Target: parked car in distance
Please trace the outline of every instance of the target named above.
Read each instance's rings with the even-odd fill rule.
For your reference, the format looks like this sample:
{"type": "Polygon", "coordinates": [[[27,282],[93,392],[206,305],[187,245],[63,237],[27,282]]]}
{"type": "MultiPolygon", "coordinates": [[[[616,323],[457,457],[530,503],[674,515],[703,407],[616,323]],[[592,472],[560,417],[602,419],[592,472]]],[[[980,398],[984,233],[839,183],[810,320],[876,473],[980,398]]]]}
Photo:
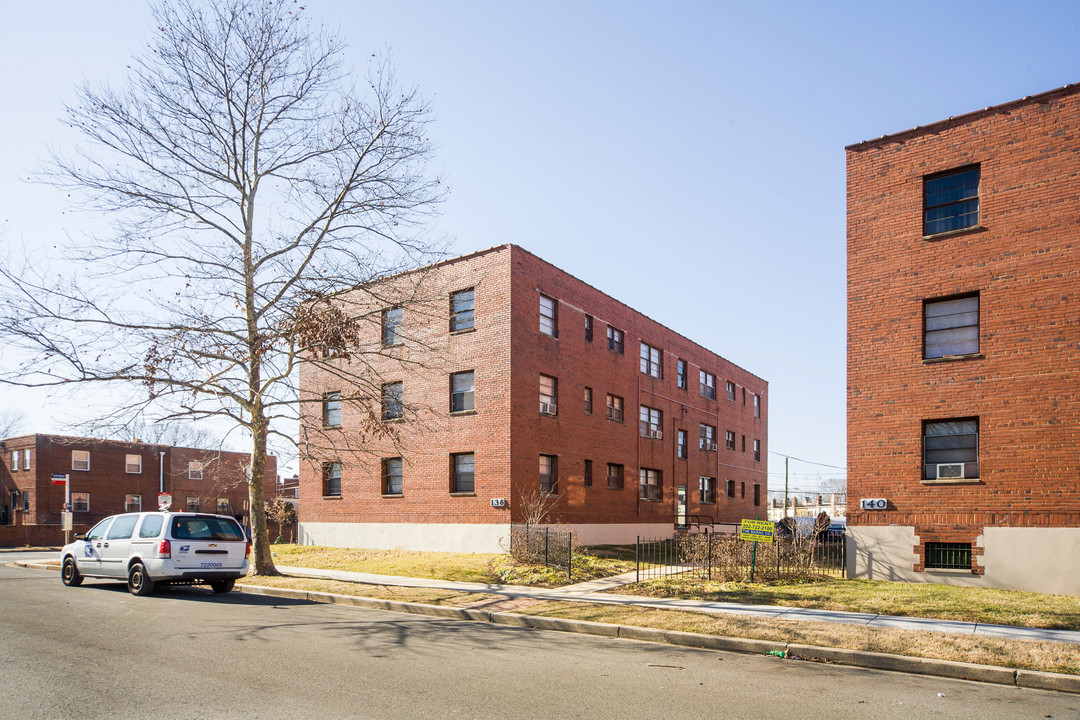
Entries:
{"type": "Polygon", "coordinates": [[[88,533],[75,535],[74,541],[64,546],[61,552],[63,584],[70,586],[80,585],[85,577],[125,580],[131,594],[150,595],[158,584],[209,584],[215,593],[231,592],[236,579],[246,576],[249,568],[250,545],[243,529],[233,517],[221,515],[165,511],[128,513],[108,517],[98,523],[88,533]]]}

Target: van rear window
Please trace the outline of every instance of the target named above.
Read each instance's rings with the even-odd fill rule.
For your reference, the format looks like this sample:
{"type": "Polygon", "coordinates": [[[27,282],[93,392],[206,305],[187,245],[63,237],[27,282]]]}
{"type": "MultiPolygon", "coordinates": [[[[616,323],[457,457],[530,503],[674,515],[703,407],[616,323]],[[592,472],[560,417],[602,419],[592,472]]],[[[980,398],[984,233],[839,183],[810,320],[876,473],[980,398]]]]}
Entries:
{"type": "Polygon", "coordinates": [[[235,541],[246,541],[246,537],[241,528],[236,522],[228,519],[205,516],[179,516],[172,519],[172,538],[177,539],[235,541]]]}

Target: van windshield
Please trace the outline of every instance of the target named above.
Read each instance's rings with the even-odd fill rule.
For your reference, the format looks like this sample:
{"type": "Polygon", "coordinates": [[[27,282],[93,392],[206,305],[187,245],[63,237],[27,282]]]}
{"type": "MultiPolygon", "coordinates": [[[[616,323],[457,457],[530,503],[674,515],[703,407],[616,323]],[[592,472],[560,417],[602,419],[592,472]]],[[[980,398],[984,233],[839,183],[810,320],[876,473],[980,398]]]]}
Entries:
{"type": "Polygon", "coordinates": [[[172,525],[172,538],[177,539],[235,541],[246,541],[246,537],[241,528],[236,522],[230,519],[207,516],[178,516],[173,518],[172,525]]]}

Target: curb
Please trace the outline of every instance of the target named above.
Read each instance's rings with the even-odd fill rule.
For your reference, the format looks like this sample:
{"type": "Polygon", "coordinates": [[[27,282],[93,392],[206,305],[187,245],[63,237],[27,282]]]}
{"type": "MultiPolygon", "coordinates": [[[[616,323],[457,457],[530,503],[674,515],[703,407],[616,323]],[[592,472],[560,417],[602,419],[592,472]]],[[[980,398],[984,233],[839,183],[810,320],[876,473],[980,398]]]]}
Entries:
{"type": "Polygon", "coordinates": [[[832,663],[861,668],[958,679],[1026,688],[1080,694],[1080,676],[1018,669],[855,650],[699,634],[694,633],[511,613],[365,598],[348,595],[238,584],[235,591],[251,594],[344,605],[469,621],[476,621],[522,628],[576,633],[718,651],[757,655],[772,653],[791,659],[832,663]]]}

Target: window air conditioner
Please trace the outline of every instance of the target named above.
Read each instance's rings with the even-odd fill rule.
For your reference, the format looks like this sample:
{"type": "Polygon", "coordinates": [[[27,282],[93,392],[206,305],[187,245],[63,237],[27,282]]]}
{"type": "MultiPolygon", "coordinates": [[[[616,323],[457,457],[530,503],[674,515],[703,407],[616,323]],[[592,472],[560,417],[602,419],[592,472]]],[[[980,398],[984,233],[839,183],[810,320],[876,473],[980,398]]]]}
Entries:
{"type": "Polygon", "coordinates": [[[544,402],[540,402],[540,413],[544,414],[555,415],[557,410],[557,407],[555,403],[544,402]]]}
{"type": "Polygon", "coordinates": [[[658,429],[650,429],[648,436],[653,439],[662,439],[662,431],[658,429]]]}
{"type": "Polygon", "coordinates": [[[937,464],[936,468],[937,472],[937,476],[939,479],[946,478],[964,478],[964,469],[965,463],[947,463],[945,464],[937,464]]]}

